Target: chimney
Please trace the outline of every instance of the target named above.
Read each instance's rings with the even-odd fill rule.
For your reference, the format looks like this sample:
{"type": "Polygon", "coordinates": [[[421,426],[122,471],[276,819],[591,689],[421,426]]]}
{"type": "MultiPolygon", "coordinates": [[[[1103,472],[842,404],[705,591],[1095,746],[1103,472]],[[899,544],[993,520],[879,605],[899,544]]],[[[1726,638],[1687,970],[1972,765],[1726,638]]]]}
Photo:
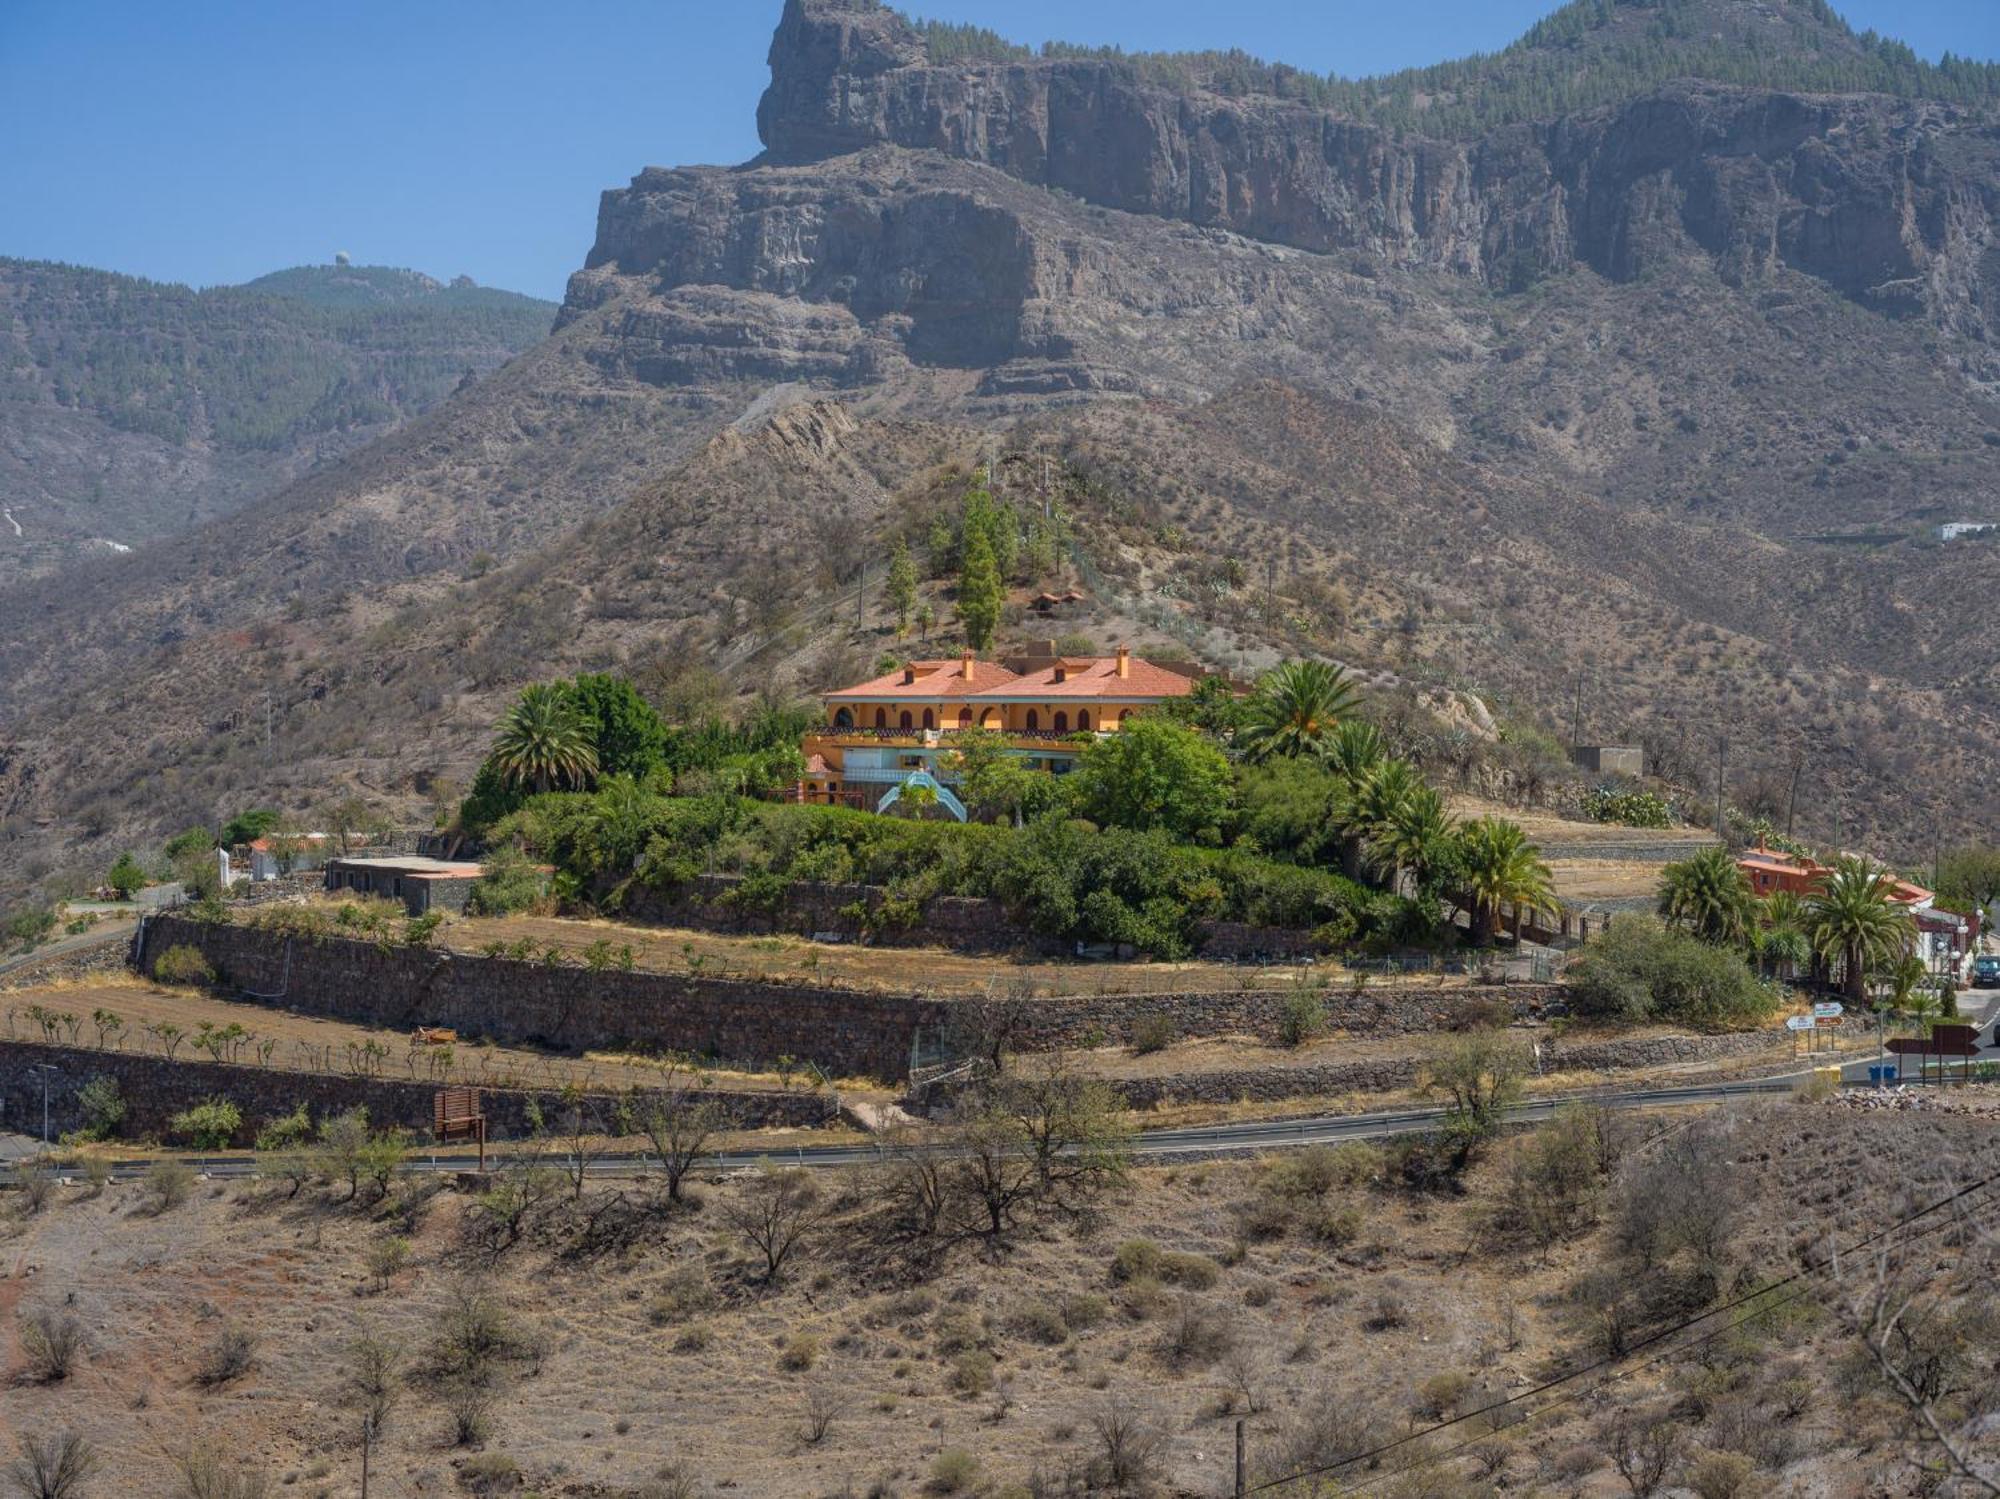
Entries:
{"type": "Polygon", "coordinates": [[[1130,655],[1128,647],[1122,644],[1117,647],[1116,660],[1116,673],[1119,678],[1130,678],[1130,655]]]}
{"type": "Polygon", "coordinates": [[[1058,683],[1066,682],[1067,669],[1065,664],[1059,660],[1053,668],[1053,682],[1058,683]]]}
{"type": "Polygon", "coordinates": [[[965,680],[970,681],[974,678],[975,657],[972,649],[966,648],[962,656],[962,675],[965,680]]]}
{"type": "Polygon", "coordinates": [[[916,680],[916,668],[912,665],[905,665],[903,672],[902,681],[904,685],[913,685],[916,680]]]}

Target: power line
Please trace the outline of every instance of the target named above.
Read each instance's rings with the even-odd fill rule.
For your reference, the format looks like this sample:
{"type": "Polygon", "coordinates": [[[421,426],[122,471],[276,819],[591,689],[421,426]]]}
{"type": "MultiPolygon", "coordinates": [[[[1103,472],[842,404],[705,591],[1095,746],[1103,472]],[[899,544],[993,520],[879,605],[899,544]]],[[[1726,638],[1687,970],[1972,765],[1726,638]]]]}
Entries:
{"type": "MultiPolygon", "coordinates": [[[[1789,1275],[1641,1339],[1619,1353],[1606,1356],[1529,1389],[1447,1419],[1339,1461],[1259,1483],[1246,1491],[1255,1494],[1366,1462],[1482,1416],[1525,1402],[1596,1372],[1623,1363],[1632,1356],[1705,1321],[1769,1295],[1834,1265],[1841,1254],[1852,1254],[1997,1182],[1999,1171],[1926,1206],[1816,1263],[1810,1261],[1789,1275]]],[[[1635,1373],[1681,1350],[1677,1347],[1613,1377],[1635,1373]]],[[[1812,1288],[1803,1286],[1792,1296],[1752,1314],[1763,1315],[1806,1294],[1812,1288]]],[[[1733,1323],[1682,1345],[1691,1348],[1738,1325],[1733,1323]]],[[[1576,1397],[1573,1391],[1548,1405],[1552,1406],[1576,1397]]]]}

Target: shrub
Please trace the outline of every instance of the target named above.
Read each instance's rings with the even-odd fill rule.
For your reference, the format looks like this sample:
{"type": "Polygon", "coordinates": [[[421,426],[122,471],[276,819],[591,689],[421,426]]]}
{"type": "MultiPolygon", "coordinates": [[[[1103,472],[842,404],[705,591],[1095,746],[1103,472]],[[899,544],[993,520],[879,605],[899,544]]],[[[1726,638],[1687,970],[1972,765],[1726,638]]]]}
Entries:
{"type": "Polygon", "coordinates": [[[1686,1476],[1687,1485],[1699,1499],[1743,1499],[1759,1489],[1756,1462],[1743,1454],[1719,1451],[1709,1451],[1703,1453],[1691,1466],[1686,1476]]]}
{"type": "Polygon", "coordinates": [[[268,1120],[255,1136],[254,1149],[259,1152],[275,1152],[299,1149],[309,1141],[313,1132],[306,1105],[302,1101],[291,1113],[268,1120]]]}
{"type": "Polygon", "coordinates": [[[702,1324],[685,1328],[676,1338],[672,1346],[674,1352],[684,1354],[700,1353],[712,1346],[714,1336],[711,1330],[702,1324]]]}
{"type": "Polygon", "coordinates": [[[193,946],[180,944],[169,948],[156,959],[153,966],[153,978],[162,984],[190,986],[205,986],[215,983],[216,972],[203,954],[193,946]]]}
{"type": "Polygon", "coordinates": [[[1046,1302],[1032,1301],[1019,1304],[1007,1318],[1008,1329],[1014,1334],[1048,1346],[1057,1346],[1067,1341],[1070,1331],[1069,1324],[1060,1309],[1046,1302]]]}
{"type": "Polygon", "coordinates": [[[1163,1015],[1147,1015],[1139,1018],[1132,1026],[1131,1049],[1136,1056],[1162,1052],[1178,1040],[1178,1030],[1171,1017],[1163,1015]]]}
{"type": "Polygon", "coordinates": [[[1356,1142],[1332,1146],[1315,1146],[1278,1159],[1267,1170],[1263,1183],[1266,1189],[1282,1197],[1323,1199],[1337,1188],[1358,1186],[1373,1180],[1380,1173],[1382,1158],[1379,1148],[1356,1142]]]}
{"type": "Polygon", "coordinates": [[[253,1361],[257,1341],[255,1333],[234,1324],[224,1328],[202,1353],[198,1361],[195,1376],[198,1383],[211,1387],[227,1383],[248,1371],[253,1361]]]}
{"type": "Polygon", "coordinates": [[[1161,1348],[1164,1357],[1176,1367],[1201,1366],[1215,1362],[1233,1345],[1234,1337],[1227,1321],[1219,1311],[1198,1297],[1182,1295],[1168,1324],[1161,1348]]]}
{"type": "Polygon", "coordinates": [[[1324,1034],[1327,1022],[1324,1004],[1318,995],[1305,991],[1296,991],[1285,996],[1278,1023],[1278,1038],[1283,1046],[1297,1047],[1324,1034]]]}
{"type": "Polygon", "coordinates": [[[1214,1260],[1196,1253],[1171,1251],[1160,1254],[1157,1264],[1157,1277],[1166,1283],[1196,1290],[1210,1289],[1219,1278],[1220,1268],[1214,1260]]]}
{"type": "Polygon", "coordinates": [[[687,1321],[690,1317],[712,1310],[716,1302],[715,1293],[705,1273],[697,1266],[683,1266],[670,1273],[664,1286],[648,1306],[648,1318],[656,1327],[687,1321]]]}
{"type": "Polygon", "coordinates": [[[489,1495],[511,1491],[522,1483],[522,1476],[518,1462],[508,1454],[495,1452],[476,1454],[465,1459],[458,1470],[461,1484],[474,1494],[489,1495]]]}
{"type": "Polygon", "coordinates": [[[1350,1204],[1336,1208],[1324,1208],[1309,1215],[1305,1221],[1305,1228],[1310,1235],[1321,1243],[1333,1248],[1343,1247],[1357,1241],[1365,1224],[1364,1214],[1358,1206],[1350,1204]]]}
{"type": "Polygon", "coordinates": [[[145,1177],[145,1192],[150,1210],[156,1214],[163,1213],[183,1203],[192,1189],[195,1179],[194,1170],[180,1161],[161,1160],[149,1167],[145,1177]]]}
{"type": "Polygon", "coordinates": [[[941,1452],[932,1464],[930,1486],[934,1492],[941,1494],[957,1494],[969,1491],[979,1480],[980,1464],[977,1458],[965,1450],[953,1448],[941,1452]]]}
{"type": "Polygon", "coordinates": [[[1100,1324],[1109,1314],[1109,1305],[1103,1297],[1089,1293],[1078,1293],[1064,1298],[1061,1309],[1063,1320],[1072,1332],[1086,1330],[1100,1324]]]}
{"type": "Polygon", "coordinates": [[[1774,1012],[1780,999],[1776,991],[1759,981],[1741,955],[1665,926],[1651,917],[1621,916],[1571,964],[1567,975],[1571,1006],[1579,1016],[1630,1021],[1661,1020],[1714,1030],[1743,1029],[1762,1023],[1774,1012]]]}
{"type": "Polygon", "coordinates": [[[992,1355],[980,1349],[970,1349],[956,1355],[952,1361],[950,1380],[951,1388],[958,1393],[969,1396],[984,1393],[992,1388],[994,1378],[995,1362],[992,1355]]]}
{"type": "Polygon", "coordinates": [[[84,1140],[99,1141],[115,1137],[128,1112],[117,1078],[101,1075],[89,1079],[79,1091],[78,1102],[84,1126],[79,1133],[84,1140]]]}
{"type": "Polygon", "coordinates": [[[19,1338],[31,1378],[43,1383],[53,1383],[66,1380],[83,1348],[83,1328],[74,1316],[41,1309],[29,1317],[22,1326],[19,1338]]]}
{"type": "Polygon", "coordinates": [[[1163,1252],[1152,1240],[1139,1238],[1122,1242],[1114,1253],[1111,1272],[1115,1281],[1124,1282],[1146,1279],[1158,1280],[1163,1252]]]}
{"type": "Polygon", "coordinates": [[[407,1265],[411,1254],[411,1246],[408,1239],[398,1236],[391,1236],[370,1246],[366,1254],[366,1266],[378,1288],[385,1289],[397,1273],[407,1265]]]}
{"type": "Polygon", "coordinates": [[[85,1484],[97,1471],[100,1463],[95,1449],[87,1439],[71,1431],[44,1438],[36,1438],[24,1433],[18,1439],[19,1457],[9,1470],[15,1492],[27,1499],[82,1499],[85,1484]]]}
{"type": "Polygon", "coordinates": [[[1418,1416],[1431,1421],[1442,1420],[1456,1413],[1473,1386],[1471,1379],[1463,1373],[1453,1371],[1438,1374],[1425,1379],[1418,1387],[1413,1409],[1418,1416]]]}
{"type": "Polygon", "coordinates": [[[187,1141],[194,1149],[205,1151],[225,1149],[231,1144],[242,1124],[242,1114],[237,1105],[225,1097],[216,1096],[172,1116],[167,1124],[170,1136],[187,1141]]]}
{"type": "Polygon", "coordinates": [[[799,1333],[789,1338],[780,1353],[779,1366],[789,1372],[803,1372],[812,1368],[818,1359],[821,1346],[820,1339],[813,1334],[799,1333]]]}
{"type": "Polygon", "coordinates": [[[1610,788],[1596,788],[1585,798],[1584,809],[1587,816],[1595,821],[1638,828],[1661,829],[1671,827],[1673,820],[1671,810],[1666,802],[1655,793],[1639,791],[1620,792],[1610,788]]]}

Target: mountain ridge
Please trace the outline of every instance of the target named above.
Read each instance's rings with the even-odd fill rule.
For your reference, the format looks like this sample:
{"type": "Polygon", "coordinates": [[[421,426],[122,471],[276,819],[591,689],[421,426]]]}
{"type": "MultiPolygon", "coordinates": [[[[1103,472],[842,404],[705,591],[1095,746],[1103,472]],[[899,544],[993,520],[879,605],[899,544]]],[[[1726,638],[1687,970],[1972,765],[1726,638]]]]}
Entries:
{"type": "Polygon", "coordinates": [[[943,67],[818,24],[884,14],[791,0],[774,38],[772,110],[860,134],[730,167],[648,168],[601,198],[597,236],[548,340],[375,444],[172,544],[0,596],[0,860],[53,868],[252,797],[309,806],[314,786],[348,785],[409,809],[475,764],[494,713],[522,680],[581,667],[630,669],[648,680],[719,665],[770,691],[812,690],[896,647],[860,569],[945,503],[973,463],[995,455],[1024,504],[1046,473],[1078,516],[1076,577],[1096,579],[1086,629],[1252,672],[1281,653],[1330,655],[1415,692],[1476,690],[1532,725],[1585,674],[1600,733],[1646,741],[1670,774],[1699,787],[1707,735],[1730,733],[1744,797],[1803,748],[1807,831],[1906,848],[1908,799],[1988,784],[2000,766],[2000,548],[1930,541],[1934,521],[1984,518],[2000,488],[2000,385],[1986,318],[2000,302],[2000,137],[1963,105],[1688,84],[1473,141],[1415,139],[1291,103],[1204,95],[1195,105],[1106,61],[943,67]],[[1045,113],[1055,77],[1099,79],[1078,113],[1045,113]]]}
{"type": "Polygon", "coordinates": [[[292,268],[241,286],[195,288],[58,263],[0,259],[0,489],[22,534],[0,527],[0,584],[64,566],[113,542],[127,550],[225,514],[390,431],[539,339],[553,319],[553,305],[515,294],[435,282],[412,271],[337,266],[292,268]]]}

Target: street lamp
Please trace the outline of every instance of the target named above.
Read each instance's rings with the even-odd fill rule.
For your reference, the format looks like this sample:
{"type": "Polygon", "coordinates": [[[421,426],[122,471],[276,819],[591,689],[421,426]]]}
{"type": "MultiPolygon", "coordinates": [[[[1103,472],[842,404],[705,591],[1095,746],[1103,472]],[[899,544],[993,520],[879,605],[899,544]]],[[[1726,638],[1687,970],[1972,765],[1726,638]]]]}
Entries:
{"type": "Polygon", "coordinates": [[[43,1121],[42,1142],[46,1151],[50,1144],[50,1076],[60,1070],[53,1064],[35,1064],[31,1070],[42,1074],[43,1106],[43,1121]]]}

